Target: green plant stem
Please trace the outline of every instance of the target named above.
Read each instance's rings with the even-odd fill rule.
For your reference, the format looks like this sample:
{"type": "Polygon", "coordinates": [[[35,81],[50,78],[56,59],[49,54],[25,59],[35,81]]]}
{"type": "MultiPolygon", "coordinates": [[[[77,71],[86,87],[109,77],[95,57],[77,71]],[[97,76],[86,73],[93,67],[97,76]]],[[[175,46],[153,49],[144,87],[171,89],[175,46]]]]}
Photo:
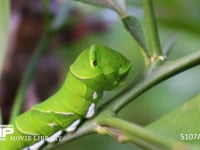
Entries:
{"type": "Polygon", "coordinates": [[[153,4],[152,0],[142,0],[143,4],[143,6],[145,17],[147,28],[148,37],[149,45],[149,49],[152,60],[156,60],[156,59],[160,57],[158,56],[162,56],[164,55],[161,48],[158,32],[156,20],[154,12],[153,4]]]}
{"type": "Polygon", "coordinates": [[[140,78],[134,87],[127,91],[123,91],[125,92],[121,95],[118,95],[110,100],[110,101],[102,106],[102,110],[113,108],[111,109],[115,112],[117,112],[120,110],[126,105],[138,96],[140,95],[152,87],[170,77],[186,70],[197,65],[199,65],[200,61],[200,51],[197,51],[197,52],[176,60],[174,61],[169,61],[157,68],[156,68],[149,73],[147,69],[145,72],[140,78]]]}
{"type": "Polygon", "coordinates": [[[17,116],[18,116],[21,111],[23,104],[24,99],[26,90],[32,78],[36,68],[36,66],[40,60],[47,50],[48,45],[51,39],[52,35],[50,32],[45,33],[45,34],[40,42],[38,47],[34,54],[26,72],[25,73],[20,85],[18,89],[18,91],[15,99],[14,102],[13,108],[11,114],[10,123],[12,123],[17,116]]]}
{"type": "Polygon", "coordinates": [[[102,114],[97,119],[98,123],[102,126],[105,133],[106,134],[113,136],[120,142],[130,142],[146,148],[149,149],[158,149],[167,150],[172,149],[175,147],[181,146],[182,147],[186,147],[185,144],[177,142],[178,141],[173,141],[169,139],[156,135],[148,130],[139,126],[135,124],[133,124],[122,119],[112,116],[108,113],[107,112],[102,114]]]}

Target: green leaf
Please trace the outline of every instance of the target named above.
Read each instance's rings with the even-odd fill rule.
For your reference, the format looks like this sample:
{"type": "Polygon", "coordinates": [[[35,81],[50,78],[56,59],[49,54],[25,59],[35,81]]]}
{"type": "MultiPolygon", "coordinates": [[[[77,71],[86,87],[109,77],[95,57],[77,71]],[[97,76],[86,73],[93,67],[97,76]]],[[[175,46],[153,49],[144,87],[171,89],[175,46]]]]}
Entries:
{"type": "Polygon", "coordinates": [[[142,48],[143,49],[147,52],[145,53],[149,53],[146,51],[147,47],[145,41],[144,36],[141,25],[140,24],[138,20],[133,16],[125,16],[127,17],[123,17],[122,20],[123,23],[125,27],[130,33],[132,35],[136,41],[142,48]]]}
{"type": "Polygon", "coordinates": [[[198,95],[198,96],[187,102],[183,105],[175,110],[164,116],[158,120],[147,126],[147,128],[152,130],[156,132],[162,136],[164,136],[177,140],[181,140],[184,142],[192,144],[198,144],[196,145],[200,146],[200,95],[198,95]]]}
{"type": "Polygon", "coordinates": [[[78,1],[90,4],[92,5],[104,7],[113,9],[114,10],[121,16],[123,16],[127,13],[124,12],[126,12],[125,5],[125,1],[123,0],[75,0],[78,1]]]}
{"type": "Polygon", "coordinates": [[[4,0],[0,1],[0,11],[1,9],[0,16],[0,72],[2,71],[2,67],[4,60],[4,59],[6,52],[8,42],[8,38],[9,24],[9,1],[7,0],[4,0]]]}

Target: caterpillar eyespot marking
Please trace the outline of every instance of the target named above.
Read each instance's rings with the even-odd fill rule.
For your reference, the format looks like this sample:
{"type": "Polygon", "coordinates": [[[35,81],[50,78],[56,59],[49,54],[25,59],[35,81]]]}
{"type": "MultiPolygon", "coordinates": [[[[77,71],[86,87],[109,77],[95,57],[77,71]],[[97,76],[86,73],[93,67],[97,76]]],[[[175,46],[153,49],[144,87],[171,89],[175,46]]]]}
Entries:
{"type": "Polygon", "coordinates": [[[12,135],[8,134],[6,138],[11,138],[11,136],[29,136],[33,138],[35,136],[47,136],[47,139],[39,142],[31,140],[30,141],[22,140],[15,142],[11,140],[1,141],[0,144],[0,148],[4,147],[3,148],[7,150],[17,150],[21,149],[26,150],[30,149],[35,150],[40,148],[44,146],[49,143],[54,142],[56,137],[67,132],[72,132],[77,129],[82,120],[86,118],[90,118],[95,115],[96,108],[99,101],[103,95],[104,91],[116,89],[124,80],[128,74],[131,67],[130,63],[124,56],[108,47],[94,45],[89,48],[81,52],[74,62],[70,65],[65,79],[62,85],[57,92],[39,104],[34,106],[26,112],[16,117],[15,121],[13,121],[15,131],[12,135]],[[34,144],[34,142],[38,142],[34,144]],[[62,132],[60,131],[65,130],[62,132]]]}
{"type": "Polygon", "coordinates": [[[68,127],[66,129],[67,132],[72,132],[76,129],[80,122],[80,119],[79,119],[75,121],[68,127]]]}
{"type": "Polygon", "coordinates": [[[95,104],[93,103],[89,106],[86,116],[86,118],[90,118],[94,115],[95,111],[95,104]]]}

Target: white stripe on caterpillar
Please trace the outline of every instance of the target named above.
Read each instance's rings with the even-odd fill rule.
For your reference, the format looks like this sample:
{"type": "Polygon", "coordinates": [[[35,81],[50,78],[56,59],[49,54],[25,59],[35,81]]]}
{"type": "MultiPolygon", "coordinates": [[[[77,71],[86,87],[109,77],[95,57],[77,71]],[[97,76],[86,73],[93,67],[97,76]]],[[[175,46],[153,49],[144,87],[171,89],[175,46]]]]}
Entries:
{"type": "Polygon", "coordinates": [[[72,132],[76,129],[79,124],[81,120],[79,119],[75,121],[68,127],[66,129],[67,132],[72,132]]]}
{"type": "Polygon", "coordinates": [[[90,118],[94,115],[95,111],[95,104],[93,103],[89,106],[86,116],[86,118],[90,118]]]}
{"type": "Polygon", "coordinates": [[[39,134],[25,131],[19,127],[18,122],[17,124],[17,119],[15,122],[16,127],[20,132],[24,134],[36,136],[39,135],[39,134]]]}
{"type": "Polygon", "coordinates": [[[52,112],[56,114],[70,116],[68,115],[73,115],[76,113],[72,112],[57,112],[53,110],[42,110],[34,107],[34,108],[31,109],[34,110],[35,110],[39,112],[46,113],[51,113],[52,112]]]}

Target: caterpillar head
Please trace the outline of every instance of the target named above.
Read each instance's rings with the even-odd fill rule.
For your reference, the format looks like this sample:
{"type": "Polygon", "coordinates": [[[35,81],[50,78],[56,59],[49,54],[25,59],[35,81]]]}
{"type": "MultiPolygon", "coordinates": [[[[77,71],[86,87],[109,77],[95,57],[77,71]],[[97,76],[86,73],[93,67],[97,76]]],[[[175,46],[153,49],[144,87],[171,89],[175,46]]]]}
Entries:
{"type": "Polygon", "coordinates": [[[92,45],[91,48],[84,51],[80,54],[74,63],[70,68],[71,72],[78,78],[82,80],[89,86],[92,87],[99,89],[111,90],[116,87],[124,80],[128,73],[131,67],[130,63],[124,56],[117,52],[107,47],[92,45]]]}

